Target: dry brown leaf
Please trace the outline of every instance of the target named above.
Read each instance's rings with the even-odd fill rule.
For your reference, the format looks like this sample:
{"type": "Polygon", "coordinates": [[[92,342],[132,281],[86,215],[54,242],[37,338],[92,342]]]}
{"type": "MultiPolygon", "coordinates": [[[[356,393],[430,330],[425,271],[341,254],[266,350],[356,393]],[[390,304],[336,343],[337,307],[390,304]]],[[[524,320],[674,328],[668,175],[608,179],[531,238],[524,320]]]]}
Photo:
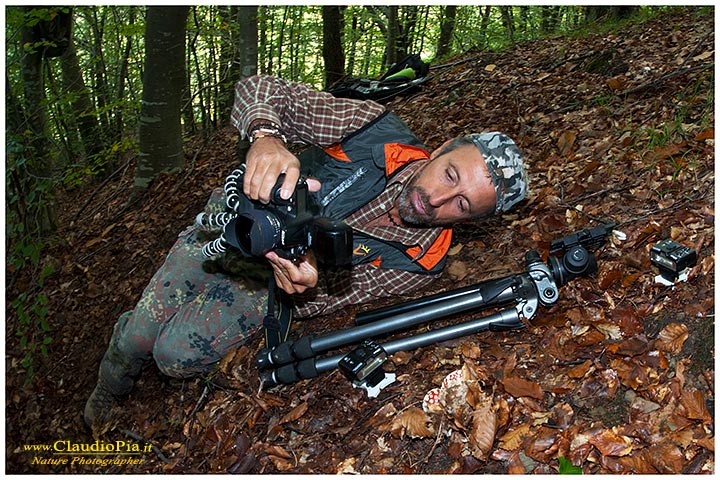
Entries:
{"type": "Polygon", "coordinates": [[[661,147],[657,147],[652,153],[653,160],[658,161],[669,158],[673,156],[678,155],[681,151],[681,145],[677,144],[670,144],[661,147]]]}
{"type": "Polygon", "coordinates": [[[465,262],[459,261],[451,261],[446,270],[447,274],[456,280],[462,280],[468,275],[469,271],[465,262]]]}
{"type": "Polygon", "coordinates": [[[380,431],[387,430],[387,422],[389,418],[395,414],[397,410],[393,403],[386,403],[375,413],[371,419],[367,422],[370,427],[376,426],[380,426],[380,431]]]}
{"type": "Polygon", "coordinates": [[[266,445],[263,449],[278,470],[285,471],[294,467],[293,456],[282,447],[277,445],[266,445]]]}
{"type": "Polygon", "coordinates": [[[564,131],[560,136],[558,140],[557,145],[561,155],[564,156],[568,155],[572,150],[576,140],[577,133],[572,131],[564,131]]]}
{"type": "Polygon", "coordinates": [[[606,290],[622,278],[622,271],[615,269],[609,271],[604,273],[599,280],[599,285],[601,289],[606,290]]]}
{"type": "Polygon", "coordinates": [[[663,443],[651,446],[649,450],[649,457],[653,466],[657,469],[659,473],[674,474],[680,473],[685,465],[685,458],[682,451],[678,447],[678,446],[664,441],[663,443]]]}
{"type": "Polygon", "coordinates": [[[629,454],[632,450],[632,443],[630,437],[618,435],[610,429],[604,429],[589,438],[589,442],[599,450],[603,455],[612,456],[624,456],[629,454]]]}
{"type": "Polygon", "coordinates": [[[590,368],[593,364],[591,360],[586,360],[585,362],[570,369],[567,373],[568,377],[576,379],[581,378],[588,372],[590,368]]]}
{"type": "Polygon", "coordinates": [[[695,140],[701,140],[714,139],[714,128],[708,128],[704,130],[695,135],[695,140]]]}
{"type": "Polygon", "coordinates": [[[530,425],[526,424],[523,424],[518,427],[505,433],[500,439],[500,448],[507,450],[517,450],[522,444],[525,438],[530,432],[530,425]]]}
{"type": "Polygon", "coordinates": [[[531,382],[517,377],[504,378],[502,382],[506,391],[514,397],[530,397],[539,399],[543,399],[543,393],[539,384],[535,382],[531,382]]]}
{"type": "Polygon", "coordinates": [[[661,350],[668,352],[674,355],[678,355],[681,351],[684,343],[688,337],[688,328],[685,324],[677,323],[672,323],[665,326],[658,335],[658,340],[656,343],[656,347],[661,350]]]}
{"type": "Polygon", "coordinates": [[[474,343],[465,343],[461,345],[460,350],[462,354],[465,358],[474,360],[480,358],[483,352],[478,345],[479,344],[472,342],[474,343]]]}
{"type": "Polygon", "coordinates": [[[412,438],[422,438],[435,436],[432,429],[428,427],[430,420],[426,413],[421,409],[417,407],[411,407],[397,415],[393,421],[391,428],[391,433],[397,438],[401,438],[404,434],[412,438]]]}
{"type": "Polygon", "coordinates": [[[512,452],[509,460],[507,464],[508,466],[507,474],[523,475],[527,473],[525,465],[520,457],[520,452],[512,452]]]}
{"type": "Polygon", "coordinates": [[[308,408],[307,402],[303,402],[294,408],[289,412],[280,420],[279,424],[283,424],[289,422],[297,420],[303,416],[306,412],[308,408]]]}
{"type": "Polygon", "coordinates": [[[481,390],[479,384],[476,382],[468,382],[468,387],[466,397],[466,401],[474,410],[482,407],[492,402],[491,398],[481,390]]]}
{"type": "Polygon", "coordinates": [[[476,410],[472,414],[472,427],[469,436],[469,441],[472,448],[472,455],[479,460],[486,460],[489,454],[491,453],[497,427],[497,415],[489,401],[485,405],[476,410]]]}
{"type": "Polygon", "coordinates": [[[463,249],[464,245],[465,244],[459,243],[449,249],[447,253],[447,256],[452,256],[456,255],[463,249]]]}
{"type": "Polygon", "coordinates": [[[625,88],[625,77],[615,77],[610,79],[606,81],[606,83],[608,87],[612,90],[617,91],[624,90],[625,88]]]}
{"type": "Polygon", "coordinates": [[[705,421],[711,421],[712,419],[705,402],[706,399],[702,392],[698,390],[691,390],[687,391],[683,391],[680,401],[680,404],[685,408],[685,415],[687,418],[705,421]]]}

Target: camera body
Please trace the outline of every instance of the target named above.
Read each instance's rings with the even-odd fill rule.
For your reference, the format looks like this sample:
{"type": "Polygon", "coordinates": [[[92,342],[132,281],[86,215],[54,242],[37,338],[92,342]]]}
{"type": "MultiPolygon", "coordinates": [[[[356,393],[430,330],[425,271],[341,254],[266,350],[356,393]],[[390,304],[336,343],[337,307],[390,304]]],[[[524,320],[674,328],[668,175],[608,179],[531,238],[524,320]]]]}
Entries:
{"type": "Polygon", "coordinates": [[[352,250],[353,246],[352,229],[343,222],[326,217],[318,216],[318,209],[311,196],[304,178],[299,179],[292,197],[287,200],[282,199],[279,192],[284,179],[284,174],[279,177],[273,189],[270,202],[266,204],[252,200],[243,194],[240,188],[245,170],[243,165],[228,178],[225,190],[228,196],[228,207],[236,214],[224,227],[225,241],[246,256],[260,257],[271,251],[275,251],[280,256],[295,261],[312,249],[319,263],[331,267],[349,266],[352,262],[352,250]]]}

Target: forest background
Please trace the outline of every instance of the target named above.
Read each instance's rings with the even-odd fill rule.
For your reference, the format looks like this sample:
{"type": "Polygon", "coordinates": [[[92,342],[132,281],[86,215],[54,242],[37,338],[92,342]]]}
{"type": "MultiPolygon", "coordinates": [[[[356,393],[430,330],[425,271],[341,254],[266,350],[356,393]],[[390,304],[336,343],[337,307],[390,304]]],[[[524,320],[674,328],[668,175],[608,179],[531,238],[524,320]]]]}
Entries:
{"type": "MultiPolygon", "coordinates": [[[[712,182],[714,104],[712,7],[430,6],[234,6],[158,7],[104,6],[6,7],[6,418],[8,463],[16,471],[60,471],[31,465],[22,444],[89,438],[79,415],[96,379],[97,366],[116,316],[131,307],[181,229],[227,175],[239,135],[227,126],[234,82],[246,75],[266,73],[309,83],[320,90],[347,76],[375,78],[406,53],[420,53],[431,65],[432,79],[416,94],[388,104],[431,146],[473,127],[516,132],[532,163],[537,194],[507,230],[500,221],[458,231],[456,252],[438,289],[508,271],[508,260],[531,248],[545,247],[554,234],[610,216],[624,222],[629,241],[603,260],[598,278],[568,286],[564,302],[525,333],[473,337],[478,346],[451,344],[392,359],[403,381],[388,390],[380,410],[334,375],[322,381],[336,396],[304,383],[258,397],[254,376],[233,377],[247,368],[248,349],[222,365],[230,386],[205,379],[176,383],[150,373],[124,407],[114,436],[141,435],[174,457],[144,465],[139,471],[367,472],[557,471],[561,453],[586,472],[706,472],[712,469],[713,344],[713,229],[712,182]],[[464,450],[461,430],[478,433],[463,422],[450,439],[417,438],[396,428],[411,406],[458,361],[505,374],[491,382],[504,411],[492,462],[486,465],[464,450]],[[691,280],[669,296],[653,285],[642,248],[667,235],[695,246],[701,258],[691,280]],[[566,429],[536,424],[550,409],[566,429]],[[590,440],[568,456],[567,438],[590,440]],[[547,355],[524,354],[540,341],[547,355]],[[511,374],[533,389],[519,392],[511,374]],[[569,340],[565,310],[574,324],[569,340]],[[482,240],[492,238],[492,259],[482,240]],[[351,445],[336,441],[350,432],[351,445]],[[572,366],[571,380],[561,374],[572,366]]],[[[329,330],[349,321],[342,315],[299,327],[329,330]]]]}

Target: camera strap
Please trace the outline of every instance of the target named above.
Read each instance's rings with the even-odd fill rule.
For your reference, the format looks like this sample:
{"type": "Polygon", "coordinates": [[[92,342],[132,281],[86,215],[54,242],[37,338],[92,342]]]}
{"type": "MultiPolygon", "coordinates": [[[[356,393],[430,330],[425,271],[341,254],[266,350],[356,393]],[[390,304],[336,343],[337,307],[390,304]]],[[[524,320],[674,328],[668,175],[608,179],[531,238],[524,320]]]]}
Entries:
{"type": "Polygon", "coordinates": [[[292,299],[286,294],[276,288],[274,275],[270,275],[268,286],[268,296],[267,313],[263,320],[263,324],[265,332],[265,340],[266,348],[271,348],[275,347],[286,340],[288,336],[292,320],[292,299]]]}

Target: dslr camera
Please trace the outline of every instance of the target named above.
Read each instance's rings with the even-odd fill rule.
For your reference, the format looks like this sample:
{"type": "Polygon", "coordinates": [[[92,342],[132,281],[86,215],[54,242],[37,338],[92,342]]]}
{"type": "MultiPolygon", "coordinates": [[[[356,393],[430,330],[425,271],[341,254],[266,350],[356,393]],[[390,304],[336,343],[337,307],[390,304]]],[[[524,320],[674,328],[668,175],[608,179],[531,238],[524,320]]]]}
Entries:
{"type": "Polygon", "coordinates": [[[284,174],[279,177],[273,189],[270,202],[266,204],[249,199],[242,191],[242,183],[245,172],[244,163],[227,178],[225,186],[228,207],[230,212],[224,225],[223,237],[225,242],[240,251],[243,255],[259,257],[273,250],[280,256],[295,261],[312,249],[319,263],[327,267],[338,267],[349,266],[352,261],[352,229],[343,222],[326,217],[318,216],[319,209],[310,194],[305,178],[301,176],[291,198],[287,200],[281,198],[279,192],[284,178],[284,174]]]}

